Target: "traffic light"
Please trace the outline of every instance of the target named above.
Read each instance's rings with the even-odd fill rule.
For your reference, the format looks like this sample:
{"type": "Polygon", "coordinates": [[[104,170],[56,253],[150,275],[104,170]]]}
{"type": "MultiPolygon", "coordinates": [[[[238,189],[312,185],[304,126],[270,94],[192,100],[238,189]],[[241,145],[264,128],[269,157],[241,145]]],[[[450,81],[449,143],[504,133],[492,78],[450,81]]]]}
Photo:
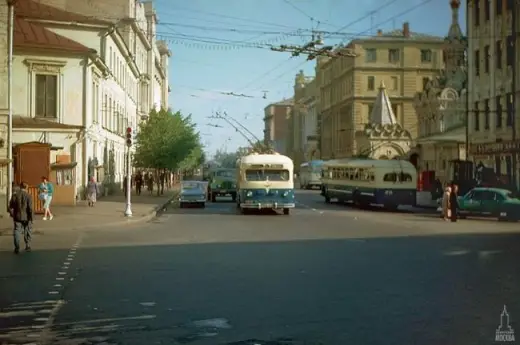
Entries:
{"type": "Polygon", "coordinates": [[[131,127],[127,127],[126,132],[126,143],[128,147],[132,146],[132,138],[133,132],[132,134],[132,129],[131,127]]]}

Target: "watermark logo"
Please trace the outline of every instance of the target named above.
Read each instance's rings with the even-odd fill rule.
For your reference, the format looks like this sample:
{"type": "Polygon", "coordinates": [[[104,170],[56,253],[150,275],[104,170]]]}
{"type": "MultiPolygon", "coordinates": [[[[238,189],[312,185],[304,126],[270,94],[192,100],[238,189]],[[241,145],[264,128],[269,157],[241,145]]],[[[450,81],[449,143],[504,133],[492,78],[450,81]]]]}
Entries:
{"type": "Polygon", "coordinates": [[[502,311],[500,319],[500,326],[497,328],[495,337],[495,341],[500,342],[514,342],[515,340],[514,331],[512,327],[510,325],[510,321],[509,314],[508,314],[506,306],[504,305],[503,311],[502,311]]]}

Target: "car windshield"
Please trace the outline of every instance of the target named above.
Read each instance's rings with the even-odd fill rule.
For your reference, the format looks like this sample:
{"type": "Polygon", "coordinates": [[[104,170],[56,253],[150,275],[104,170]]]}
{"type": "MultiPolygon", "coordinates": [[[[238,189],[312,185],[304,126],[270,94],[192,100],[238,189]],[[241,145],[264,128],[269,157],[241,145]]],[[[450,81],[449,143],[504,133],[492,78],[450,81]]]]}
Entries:
{"type": "Polygon", "coordinates": [[[235,172],[231,170],[221,170],[223,171],[219,171],[215,172],[215,177],[232,178],[236,177],[235,176],[235,172]]]}
{"type": "Polygon", "coordinates": [[[194,182],[184,182],[182,185],[182,189],[199,189],[201,188],[200,183],[194,182]]]}

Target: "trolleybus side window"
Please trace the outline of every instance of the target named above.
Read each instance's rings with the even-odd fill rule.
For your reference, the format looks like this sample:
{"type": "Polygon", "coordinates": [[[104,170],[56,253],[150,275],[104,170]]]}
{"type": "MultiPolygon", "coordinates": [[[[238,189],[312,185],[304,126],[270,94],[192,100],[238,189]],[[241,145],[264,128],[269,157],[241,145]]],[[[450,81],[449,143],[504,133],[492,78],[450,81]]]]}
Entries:
{"type": "Polygon", "coordinates": [[[397,174],[395,173],[386,173],[383,178],[383,181],[388,182],[397,182],[397,174]]]}

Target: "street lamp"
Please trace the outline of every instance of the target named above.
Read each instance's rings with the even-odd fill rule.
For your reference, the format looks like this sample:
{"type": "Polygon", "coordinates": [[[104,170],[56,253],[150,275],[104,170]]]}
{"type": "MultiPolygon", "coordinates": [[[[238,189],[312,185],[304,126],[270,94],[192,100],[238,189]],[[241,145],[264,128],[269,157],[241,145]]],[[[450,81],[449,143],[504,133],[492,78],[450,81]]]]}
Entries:
{"type": "Polygon", "coordinates": [[[124,216],[128,217],[132,217],[131,200],[131,152],[132,140],[133,132],[131,127],[127,127],[126,132],[127,159],[126,160],[126,177],[127,175],[126,184],[126,204],[124,216]]]}

